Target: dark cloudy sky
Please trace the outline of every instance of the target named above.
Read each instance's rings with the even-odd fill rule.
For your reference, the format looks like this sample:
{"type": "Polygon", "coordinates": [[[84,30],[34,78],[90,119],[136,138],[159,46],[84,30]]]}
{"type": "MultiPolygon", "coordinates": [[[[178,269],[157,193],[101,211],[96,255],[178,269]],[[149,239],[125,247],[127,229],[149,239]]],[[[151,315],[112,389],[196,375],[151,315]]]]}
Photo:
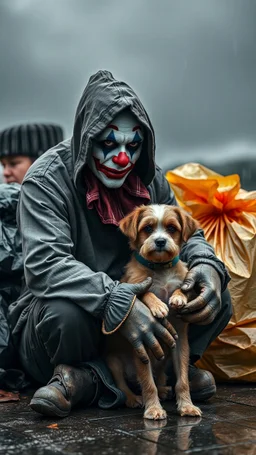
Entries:
{"type": "Polygon", "coordinates": [[[164,167],[167,163],[216,157],[220,159],[256,155],[256,0],[43,0],[0,0],[0,130],[15,123],[34,121],[53,121],[64,125],[66,136],[71,135],[75,109],[83,89],[90,75],[100,69],[107,69],[130,84],[140,96],[150,115],[156,131],[158,162],[164,167]]]}

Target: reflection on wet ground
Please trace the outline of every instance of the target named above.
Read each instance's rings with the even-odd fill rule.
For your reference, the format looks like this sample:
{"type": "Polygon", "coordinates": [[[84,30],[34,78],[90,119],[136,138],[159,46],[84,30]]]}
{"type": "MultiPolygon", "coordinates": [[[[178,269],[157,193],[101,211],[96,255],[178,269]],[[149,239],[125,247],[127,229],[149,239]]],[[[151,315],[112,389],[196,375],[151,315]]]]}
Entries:
{"type": "Polygon", "coordinates": [[[30,410],[28,405],[31,393],[22,394],[20,402],[0,403],[0,454],[13,455],[33,455],[70,454],[80,455],[85,454],[115,455],[119,454],[162,455],[190,454],[229,455],[256,455],[256,384],[248,385],[219,385],[217,396],[208,402],[200,405],[203,412],[203,417],[178,417],[174,402],[167,402],[164,406],[168,413],[168,418],[163,421],[147,421],[142,419],[142,410],[132,410],[123,408],[115,411],[105,411],[93,408],[85,410],[77,409],[67,418],[61,420],[44,418],[30,410]]]}

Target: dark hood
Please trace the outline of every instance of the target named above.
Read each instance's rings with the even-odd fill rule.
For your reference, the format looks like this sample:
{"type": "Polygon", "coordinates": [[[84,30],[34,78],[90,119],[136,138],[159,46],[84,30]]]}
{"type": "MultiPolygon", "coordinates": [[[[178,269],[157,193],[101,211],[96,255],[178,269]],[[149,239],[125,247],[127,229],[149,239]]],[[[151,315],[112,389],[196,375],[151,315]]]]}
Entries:
{"type": "Polygon", "coordinates": [[[117,81],[109,71],[99,70],[95,75],[91,76],[80,100],[76,113],[71,146],[74,162],[74,180],[76,187],[82,185],[82,176],[81,172],[87,161],[92,144],[92,140],[112,121],[115,116],[123,110],[128,108],[134,114],[144,127],[144,139],[142,152],[135,166],[136,171],[146,186],[150,184],[155,174],[155,138],[153,128],[147,113],[138,97],[132,89],[125,83],[121,81],[117,81]]]}

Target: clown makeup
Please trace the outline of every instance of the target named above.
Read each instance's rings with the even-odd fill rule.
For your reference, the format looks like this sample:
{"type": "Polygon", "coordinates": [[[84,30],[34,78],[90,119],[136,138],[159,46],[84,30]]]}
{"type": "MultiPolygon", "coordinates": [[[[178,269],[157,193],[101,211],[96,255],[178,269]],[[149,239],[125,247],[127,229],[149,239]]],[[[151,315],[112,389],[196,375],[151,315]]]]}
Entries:
{"type": "Polygon", "coordinates": [[[117,115],[101,134],[97,138],[94,142],[91,155],[88,160],[88,164],[91,170],[104,185],[109,188],[117,188],[121,187],[129,173],[131,172],[140,155],[143,141],[143,134],[142,127],[134,115],[129,111],[124,111],[117,115]]]}

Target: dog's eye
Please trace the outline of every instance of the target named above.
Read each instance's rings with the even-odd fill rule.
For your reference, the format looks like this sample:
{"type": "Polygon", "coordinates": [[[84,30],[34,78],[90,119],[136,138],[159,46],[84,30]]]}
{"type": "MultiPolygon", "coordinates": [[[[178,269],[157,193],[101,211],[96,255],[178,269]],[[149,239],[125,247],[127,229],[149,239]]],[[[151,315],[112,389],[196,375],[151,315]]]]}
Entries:
{"type": "Polygon", "coordinates": [[[147,225],[144,227],[144,231],[149,234],[153,232],[153,227],[151,225],[147,225]]]}
{"type": "Polygon", "coordinates": [[[171,233],[175,233],[177,230],[177,228],[173,225],[168,225],[167,227],[167,231],[171,233]]]}

